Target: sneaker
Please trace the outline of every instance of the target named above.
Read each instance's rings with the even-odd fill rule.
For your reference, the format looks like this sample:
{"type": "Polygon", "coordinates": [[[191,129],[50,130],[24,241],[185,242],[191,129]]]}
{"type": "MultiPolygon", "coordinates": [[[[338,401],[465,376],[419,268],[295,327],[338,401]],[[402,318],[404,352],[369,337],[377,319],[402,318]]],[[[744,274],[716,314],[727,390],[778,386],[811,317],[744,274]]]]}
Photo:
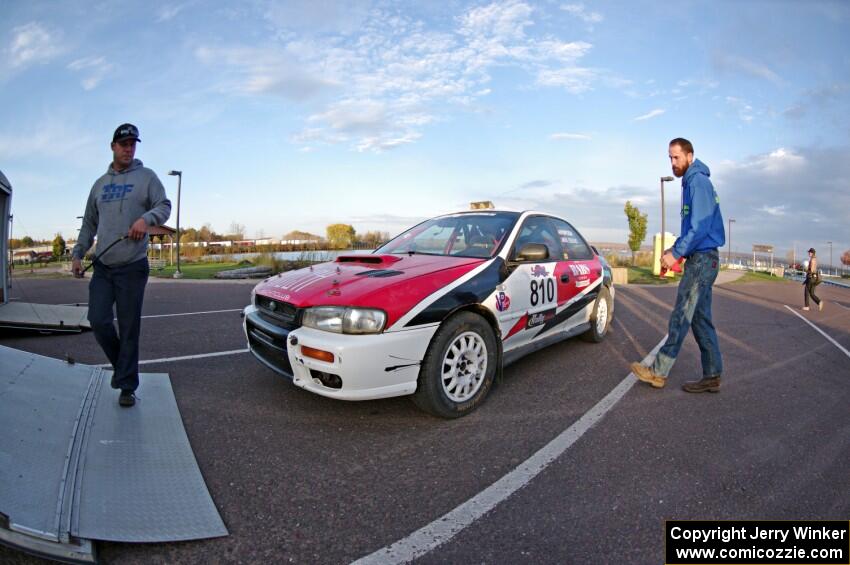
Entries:
{"type": "Polygon", "coordinates": [[[663,388],[666,383],[666,377],[654,373],[651,368],[642,365],[642,364],[636,362],[631,364],[630,368],[635,375],[640,381],[645,382],[656,388],[663,388]]]}
{"type": "Polygon", "coordinates": [[[818,305],[818,310],[821,311],[823,310],[824,302],[825,301],[821,301],[818,305]]]}
{"type": "Polygon", "coordinates": [[[119,405],[123,407],[131,407],[135,405],[136,399],[134,392],[129,390],[122,390],[122,391],[119,397],[119,405]]]}
{"type": "Polygon", "coordinates": [[[801,309],[804,311],[808,311],[811,309],[807,306],[805,306],[801,309]]]}
{"type": "Polygon", "coordinates": [[[682,389],[687,392],[694,393],[707,392],[711,392],[715,393],[720,391],[720,377],[711,377],[709,378],[703,378],[697,381],[690,381],[683,384],[682,389]]]}

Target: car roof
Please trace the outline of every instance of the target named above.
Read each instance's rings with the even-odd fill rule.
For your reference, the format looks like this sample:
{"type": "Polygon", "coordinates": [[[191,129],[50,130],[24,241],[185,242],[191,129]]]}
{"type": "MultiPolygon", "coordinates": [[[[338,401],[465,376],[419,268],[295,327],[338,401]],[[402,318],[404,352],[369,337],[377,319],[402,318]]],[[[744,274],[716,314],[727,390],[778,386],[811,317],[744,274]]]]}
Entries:
{"type": "Polygon", "coordinates": [[[561,216],[554,213],[535,210],[515,210],[500,208],[494,209],[486,209],[464,210],[442,214],[437,217],[451,216],[465,214],[485,214],[506,213],[515,214],[519,216],[540,215],[548,216],[561,219],[565,219],[561,216]]]}

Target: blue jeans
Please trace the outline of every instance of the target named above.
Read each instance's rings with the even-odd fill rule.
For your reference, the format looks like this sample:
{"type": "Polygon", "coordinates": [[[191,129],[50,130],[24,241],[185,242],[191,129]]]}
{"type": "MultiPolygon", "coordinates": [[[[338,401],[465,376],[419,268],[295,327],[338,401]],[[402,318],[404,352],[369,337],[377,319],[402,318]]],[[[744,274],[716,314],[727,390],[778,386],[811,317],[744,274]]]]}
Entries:
{"type": "Polygon", "coordinates": [[[667,342],[661,347],[652,367],[655,373],[666,377],[670,372],[689,329],[693,328],[693,333],[700,350],[703,378],[720,377],[722,372],[722,362],[717,335],[711,318],[712,286],[717,276],[719,268],[719,255],[717,250],[695,253],[685,262],[684,273],[679,284],[676,303],[670,318],[667,342]]]}
{"type": "Polygon", "coordinates": [[[113,367],[112,387],[135,392],[139,384],[138,369],[141,314],[145,287],[148,279],[149,269],[147,258],[126,265],[110,267],[97,262],[94,267],[94,271],[89,287],[89,304],[88,315],[96,340],[103,350],[113,367]],[[117,333],[113,320],[117,317],[118,324],[117,333]],[[116,308],[113,316],[113,304],[116,308]]]}

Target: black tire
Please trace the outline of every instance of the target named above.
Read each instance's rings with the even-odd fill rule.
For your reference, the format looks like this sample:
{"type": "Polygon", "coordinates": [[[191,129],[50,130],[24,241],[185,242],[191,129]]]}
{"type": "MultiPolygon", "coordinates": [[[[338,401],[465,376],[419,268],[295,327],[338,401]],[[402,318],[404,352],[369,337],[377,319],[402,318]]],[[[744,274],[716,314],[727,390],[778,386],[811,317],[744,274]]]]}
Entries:
{"type": "Polygon", "coordinates": [[[591,327],[581,337],[587,341],[597,343],[601,342],[607,334],[613,318],[613,301],[610,293],[607,287],[603,284],[593,308],[590,319],[591,327]],[[599,315],[604,315],[605,319],[603,324],[596,323],[599,315]],[[603,303],[604,305],[604,313],[603,310],[603,303]]]}
{"type": "Polygon", "coordinates": [[[443,322],[431,341],[420,369],[417,389],[413,396],[414,403],[422,410],[441,418],[457,418],[472,412],[486,397],[493,384],[499,361],[496,337],[491,325],[480,315],[470,312],[460,312],[443,322]],[[464,343],[474,346],[459,356],[455,353],[464,343]],[[448,369],[447,380],[452,373],[465,373],[444,383],[444,369],[448,369]],[[451,383],[468,382],[468,398],[464,396],[463,386],[451,383]],[[443,362],[454,359],[461,368],[455,371],[450,363],[443,362]],[[475,360],[486,359],[486,367],[482,368],[475,360]],[[449,351],[454,344],[455,349],[450,355],[449,351]]]}

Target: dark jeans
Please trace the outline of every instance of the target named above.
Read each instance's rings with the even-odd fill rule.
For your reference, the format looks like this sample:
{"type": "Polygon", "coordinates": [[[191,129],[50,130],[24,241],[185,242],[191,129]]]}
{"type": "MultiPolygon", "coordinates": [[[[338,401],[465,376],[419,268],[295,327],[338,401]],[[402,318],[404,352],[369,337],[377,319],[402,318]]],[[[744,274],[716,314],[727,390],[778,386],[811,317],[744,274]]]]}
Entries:
{"type": "Polygon", "coordinates": [[[804,303],[805,307],[809,307],[810,300],[810,296],[813,301],[818,305],[820,305],[820,299],[815,294],[815,289],[816,285],[812,277],[807,276],[804,283],[804,303]]]}
{"type": "Polygon", "coordinates": [[[111,267],[96,263],[89,287],[89,302],[88,317],[96,339],[114,368],[112,387],[124,390],[135,391],[139,384],[138,369],[141,314],[145,287],[150,273],[147,258],[126,265],[111,267]],[[117,333],[113,320],[117,317],[118,326],[117,333]],[[116,308],[113,316],[113,304],[116,308]]]}
{"type": "Polygon", "coordinates": [[[719,270],[719,253],[715,250],[706,252],[695,253],[685,262],[684,273],[678,287],[677,299],[669,323],[667,342],[661,347],[653,365],[653,372],[666,377],[670,372],[690,327],[700,349],[703,378],[718,377],[722,374],[722,360],[717,335],[712,322],[711,308],[712,296],[712,287],[719,270]]]}

